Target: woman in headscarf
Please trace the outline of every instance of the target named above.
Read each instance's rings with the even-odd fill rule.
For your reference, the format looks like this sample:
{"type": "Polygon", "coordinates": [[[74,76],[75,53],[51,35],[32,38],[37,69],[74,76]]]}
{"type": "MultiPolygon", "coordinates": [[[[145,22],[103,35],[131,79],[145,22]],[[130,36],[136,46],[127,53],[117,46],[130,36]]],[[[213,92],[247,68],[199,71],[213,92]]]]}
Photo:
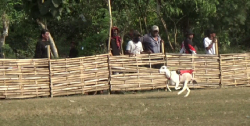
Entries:
{"type": "Polygon", "coordinates": [[[121,53],[122,46],[121,45],[121,39],[119,35],[118,36],[119,32],[119,30],[115,25],[111,30],[111,37],[110,44],[111,52],[113,56],[120,55],[121,53]]]}

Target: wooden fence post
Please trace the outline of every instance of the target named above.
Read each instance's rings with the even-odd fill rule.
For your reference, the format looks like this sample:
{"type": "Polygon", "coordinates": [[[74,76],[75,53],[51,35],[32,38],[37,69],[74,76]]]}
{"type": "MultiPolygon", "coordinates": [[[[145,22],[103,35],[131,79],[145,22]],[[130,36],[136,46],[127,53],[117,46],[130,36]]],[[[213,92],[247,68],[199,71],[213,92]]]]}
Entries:
{"type": "Polygon", "coordinates": [[[50,54],[51,53],[50,49],[50,45],[47,45],[47,52],[48,60],[49,74],[49,83],[50,93],[50,97],[53,98],[53,86],[51,78],[52,73],[51,75],[51,67],[50,54]]]}
{"type": "Polygon", "coordinates": [[[107,58],[108,66],[108,72],[109,70],[108,83],[109,87],[108,92],[109,96],[111,93],[111,76],[112,72],[111,71],[110,60],[110,56],[109,53],[107,57],[108,59],[107,58]]]}
{"type": "Polygon", "coordinates": [[[161,43],[162,52],[164,55],[165,51],[164,42],[161,43]]]}
{"type": "Polygon", "coordinates": [[[216,44],[215,42],[216,46],[215,44],[216,48],[215,46],[216,50],[216,55],[218,56],[219,55],[218,44],[218,40],[216,38],[216,44]]]}
{"type": "Polygon", "coordinates": [[[222,71],[222,64],[221,53],[219,56],[219,68],[220,74],[219,78],[220,76],[220,80],[219,87],[221,88],[223,83],[222,80],[223,80],[222,71]]]}
{"type": "Polygon", "coordinates": [[[110,0],[108,0],[108,5],[109,11],[110,21],[109,19],[110,23],[109,33],[108,46],[108,53],[112,52],[111,51],[110,46],[111,36],[112,22],[112,15],[111,4],[110,0]]]}

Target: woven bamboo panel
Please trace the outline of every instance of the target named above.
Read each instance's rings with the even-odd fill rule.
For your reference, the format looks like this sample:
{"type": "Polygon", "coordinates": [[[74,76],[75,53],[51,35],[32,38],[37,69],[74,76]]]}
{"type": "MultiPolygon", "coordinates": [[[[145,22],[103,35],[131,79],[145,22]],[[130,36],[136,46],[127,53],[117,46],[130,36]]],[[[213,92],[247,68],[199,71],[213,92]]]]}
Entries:
{"type": "Polygon", "coordinates": [[[195,55],[187,54],[177,54],[167,53],[166,56],[166,63],[170,70],[184,69],[190,69],[194,70],[193,75],[196,80],[198,84],[192,84],[188,85],[192,88],[197,88],[214,87],[218,87],[220,83],[220,74],[219,57],[215,55],[209,55],[199,54],[195,55]]]}
{"type": "Polygon", "coordinates": [[[59,59],[51,60],[51,66],[50,64],[51,72],[50,70],[51,76],[51,81],[53,96],[71,95],[74,94],[83,94],[86,92],[96,91],[103,90],[107,90],[109,86],[108,85],[108,77],[109,75],[107,59],[108,59],[106,54],[102,55],[100,55],[84,57],[65,59],[59,59]]]}
{"type": "Polygon", "coordinates": [[[223,86],[248,86],[250,85],[249,82],[250,81],[249,77],[250,71],[250,54],[248,53],[245,53],[241,54],[226,54],[220,55],[221,63],[221,82],[223,86]]]}
{"type": "Polygon", "coordinates": [[[0,59],[0,65],[1,63],[0,70],[0,98],[28,98],[44,96],[48,96],[50,95],[49,88],[49,77],[48,60],[46,59],[15,59],[17,60],[11,59],[0,59]]]}
{"type": "Polygon", "coordinates": [[[163,74],[159,74],[159,68],[165,63],[164,59],[165,55],[161,54],[142,54],[134,57],[130,57],[127,55],[110,57],[109,62],[110,60],[110,65],[112,73],[118,72],[120,74],[112,74],[111,77],[111,83],[110,81],[112,91],[117,90],[123,90],[127,91],[132,90],[147,90],[161,88],[165,88],[166,86],[166,82],[167,80],[163,74]]]}

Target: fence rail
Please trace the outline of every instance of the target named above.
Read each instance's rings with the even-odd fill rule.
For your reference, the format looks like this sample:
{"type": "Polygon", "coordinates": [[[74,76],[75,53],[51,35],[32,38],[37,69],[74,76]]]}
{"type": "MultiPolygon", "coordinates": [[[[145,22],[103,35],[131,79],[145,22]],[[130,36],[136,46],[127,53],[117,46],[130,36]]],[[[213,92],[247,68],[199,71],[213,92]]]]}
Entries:
{"type": "Polygon", "coordinates": [[[198,84],[190,85],[190,88],[206,88],[211,87],[216,88],[222,86],[250,86],[250,80],[249,76],[250,72],[250,53],[236,54],[206,55],[197,54],[199,55],[177,54],[165,53],[167,54],[144,54],[134,57],[130,57],[126,55],[118,56],[109,56],[105,54],[93,56],[75,58],[57,59],[0,59],[0,98],[29,98],[47,96],[60,96],[78,94],[83,94],[87,92],[99,91],[103,90],[118,91],[145,90],[165,88],[167,80],[164,75],[158,72],[160,66],[167,65],[171,70],[184,69],[194,69],[193,77],[197,80],[198,84]]]}

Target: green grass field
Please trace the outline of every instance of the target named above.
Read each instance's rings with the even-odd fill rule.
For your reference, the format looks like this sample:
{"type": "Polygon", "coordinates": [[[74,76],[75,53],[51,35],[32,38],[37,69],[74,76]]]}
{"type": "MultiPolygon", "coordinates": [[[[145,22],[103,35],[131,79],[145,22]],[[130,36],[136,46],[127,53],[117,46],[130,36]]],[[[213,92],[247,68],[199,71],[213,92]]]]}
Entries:
{"type": "Polygon", "coordinates": [[[184,98],[185,93],[178,96],[176,91],[172,92],[156,91],[133,94],[117,95],[106,95],[84,96],[75,96],[51,98],[25,99],[26,100],[0,100],[0,125],[5,126],[82,126],[99,125],[104,126],[108,125],[115,126],[146,126],[150,125],[155,126],[164,126],[168,125],[175,126],[182,125],[189,126],[206,126],[210,125],[219,126],[250,126],[250,88],[229,88],[227,89],[220,89],[192,90],[188,98],[184,98]]]}

